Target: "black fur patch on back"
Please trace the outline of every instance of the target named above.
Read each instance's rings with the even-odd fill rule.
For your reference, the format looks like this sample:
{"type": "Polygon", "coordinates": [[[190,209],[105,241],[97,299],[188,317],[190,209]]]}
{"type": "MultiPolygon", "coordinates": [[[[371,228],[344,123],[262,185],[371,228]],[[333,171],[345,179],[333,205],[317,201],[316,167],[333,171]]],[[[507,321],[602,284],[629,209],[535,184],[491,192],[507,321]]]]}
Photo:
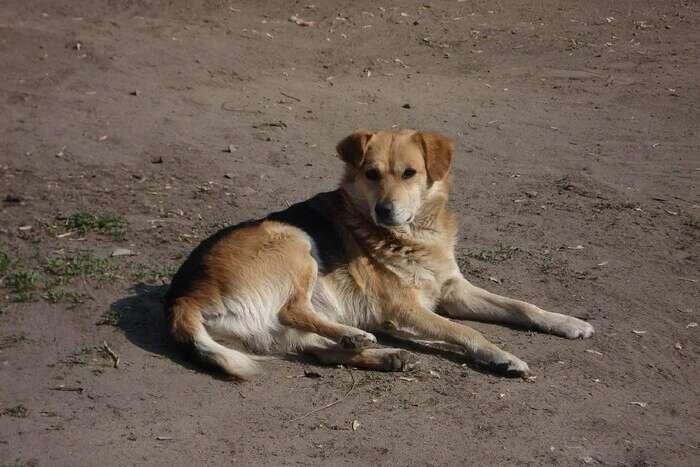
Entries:
{"type": "Polygon", "coordinates": [[[167,313],[177,298],[187,295],[196,278],[206,275],[205,258],[216,243],[238,229],[260,224],[265,220],[275,221],[296,227],[304,231],[312,240],[312,255],[318,264],[320,273],[325,273],[333,270],[346,259],[344,244],[336,226],[332,221],[333,209],[340,209],[341,197],[337,191],[333,192],[322,193],[308,200],[295,204],[284,210],[269,215],[263,219],[245,221],[236,225],[225,227],[201,242],[191,253],[175,274],[165,298],[167,313]]]}
{"type": "Polygon", "coordinates": [[[300,229],[310,236],[313,242],[312,249],[312,255],[317,262],[321,273],[332,271],[345,259],[346,255],[344,244],[336,225],[330,218],[333,214],[332,209],[340,209],[341,198],[337,192],[328,192],[317,195],[306,201],[291,206],[285,210],[271,214],[266,219],[291,225],[300,229]]]}
{"type": "Polygon", "coordinates": [[[263,220],[252,220],[223,228],[201,242],[191,253],[175,274],[165,297],[166,309],[169,313],[170,308],[177,298],[187,295],[191,286],[193,285],[194,279],[206,274],[205,259],[210,250],[222,239],[238,229],[258,224],[263,220]]]}

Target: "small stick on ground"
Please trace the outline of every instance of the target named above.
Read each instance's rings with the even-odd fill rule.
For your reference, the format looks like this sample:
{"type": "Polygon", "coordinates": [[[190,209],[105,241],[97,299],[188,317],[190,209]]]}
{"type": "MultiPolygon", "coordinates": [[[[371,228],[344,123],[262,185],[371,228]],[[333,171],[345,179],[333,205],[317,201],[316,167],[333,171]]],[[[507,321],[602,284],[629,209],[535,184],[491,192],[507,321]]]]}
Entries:
{"type": "Polygon", "coordinates": [[[82,393],[85,389],[81,387],[76,387],[60,385],[58,386],[48,388],[51,390],[60,391],[73,392],[77,392],[82,393]]]}
{"type": "Polygon", "coordinates": [[[286,97],[294,100],[298,102],[302,102],[300,101],[302,100],[296,97],[291,95],[284,92],[280,92],[280,94],[286,97]]]}
{"type": "Polygon", "coordinates": [[[104,341],[103,344],[103,348],[105,351],[110,357],[112,359],[114,368],[118,368],[120,360],[119,356],[110,348],[106,341],[104,341]]]}
{"type": "Polygon", "coordinates": [[[329,408],[345,400],[349,396],[356,386],[356,381],[354,375],[351,370],[348,370],[352,379],[352,384],[348,391],[346,392],[344,396],[338,399],[337,400],[326,405],[315,409],[302,415],[290,420],[292,422],[300,420],[309,416],[313,414],[329,408]]]}

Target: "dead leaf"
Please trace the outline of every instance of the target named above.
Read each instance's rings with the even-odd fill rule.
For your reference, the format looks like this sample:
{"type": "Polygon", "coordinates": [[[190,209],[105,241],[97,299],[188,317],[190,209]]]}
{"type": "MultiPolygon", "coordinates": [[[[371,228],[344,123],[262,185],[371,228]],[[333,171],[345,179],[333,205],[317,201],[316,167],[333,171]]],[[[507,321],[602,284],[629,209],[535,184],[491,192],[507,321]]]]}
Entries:
{"type": "Polygon", "coordinates": [[[353,420],[352,425],[351,424],[352,428],[353,431],[357,431],[357,430],[360,426],[360,422],[357,420],[353,420]]]}

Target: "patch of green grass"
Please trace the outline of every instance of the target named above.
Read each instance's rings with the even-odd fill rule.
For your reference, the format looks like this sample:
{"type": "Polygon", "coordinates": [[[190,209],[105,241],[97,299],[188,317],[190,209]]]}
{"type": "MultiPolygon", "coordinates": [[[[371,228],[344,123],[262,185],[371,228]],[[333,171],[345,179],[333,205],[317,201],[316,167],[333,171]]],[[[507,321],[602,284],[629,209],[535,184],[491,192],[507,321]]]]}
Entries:
{"type": "Polygon", "coordinates": [[[106,311],[95,324],[98,326],[110,326],[117,327],[119,324],[119,315],[115,310],[111,309],[106,311]]]}
{"type": "Polygon", "coordinates": [[[85,302],[93,298],[89,295],[84,293],[66,290],[61,288],[51,287],[42,294],[42,298],[51,303],[67,302],[74,306],[85,302]]]}
{"type": "Polygon", "coordinates": [[[15,293],[21,293],[30,291],[34,289],[39,276],[36,271],[16,271],[7,275],[4,280],[4,284],[15,293]]]}
{"type": "Polygon", "coordinates": [[[476,250],[467,250],[464,254],[468,257],[481,261],[491,263],[498,263],[510,260],[518,249],[517,247],[511,247],[500,244],[495,249],[476,250]]]}
{"type": "Polygon", "coordinates": [[[89,365],[104,366],[111,366],[111,358],[104,348],[100,347],[83,346],[70,354],[65,358],[59,361],[59,363],[70,366],[85,366],[89,365]]]}
{"type": "Polygon", "coordinates": [[[66,277],[87,276],[85,277],[106,278],[112,276],[115,267],[112,263],[109,258],[96,257],[91,253],[80,253],[72,256],[60,257],[52,257],[48,258],[45,266],[45,271],[50,274],[59,278],[66,277]]]}
{"type": "Polygon", "coordinates": [[[132,280],[146,283],[155,283],[162,279],[171,279],[175,272],[175,268],[172,266],[162,266],[153,268],[143,265],[138,265],[135,270],[130,272],[130,277],[132,280]]]}
{"type": "Polygon", "coordinates": [[[32,302],[37,300],[37,297],[35,293],[30,291],[26,291],[24,292],[20,292],[15,294],[11,297],[11,301],[17,303],[32,302]]]}
{"type": "Polygon", "coordinates": [[[84,212],[78,212],[68,217],[64,220],[64,224],[67,230],[72,231],[76,231],[79,235],[84,235],[90,232],[96,232],[101,234],[108,235],[116,239],[123,239],[127,230],[127,223],[126,219],[118,215],[108,214],[98,214],[96,215],[84,212]]]}
{"type": "Polygon", "coordinates": [[[36,287],[39,278],[39,274],[35,271],[29,270],[18,270],[7,274],[2,280],[2,285],[10,290],[12,294],[10,298],[12,302],[28,302],[36,300],[36,296],[33,291],[36,287]]]}
{"type": "Polygon", "coordinates": [[[10,267],[12,263],[12,262],[8,255],[0,250],[0,274],[2,274],[7,271],[10,267]]]}
{"type": "Polygon", "coordinates": [[[27,408],[21,404],[17,405],[18,406],[11,407],[4,409],[0,413],[1,415],[5,415],[17,418],[26,418],[29,412],[27,408]]]}

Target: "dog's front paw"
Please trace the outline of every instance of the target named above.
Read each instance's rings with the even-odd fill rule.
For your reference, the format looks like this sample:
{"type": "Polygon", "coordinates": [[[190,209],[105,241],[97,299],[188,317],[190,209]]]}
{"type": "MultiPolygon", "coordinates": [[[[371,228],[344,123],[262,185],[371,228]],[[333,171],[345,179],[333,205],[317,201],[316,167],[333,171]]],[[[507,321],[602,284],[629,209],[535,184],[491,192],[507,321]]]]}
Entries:
{"type": "Polygon", "coordinates": [[[558,315],[557,319],[552,323],[550,331],[552,334],[570,339],[584,339],[592,337],[594,335],[595,331],[592,325],[580,319],[564,315],[558,315]]]}
{"type": "Polygon", "coordinates": [[[344,349],[349,350],[359,350],[374,346],[378,342],[375,336],[369,333],[363,331],[359,331],[359,333],[354,334],[350,334],[342,336],[339,341],[339,345],[344,349]]]}
{"type": "Polygon", "coordinates": [[[511,377],[527,377],[529,373],[529,367],[527,363],[512,355],[507,354],[507,356],[499,361],[489,362],[488,367],[495,372],[511,377]]]}

